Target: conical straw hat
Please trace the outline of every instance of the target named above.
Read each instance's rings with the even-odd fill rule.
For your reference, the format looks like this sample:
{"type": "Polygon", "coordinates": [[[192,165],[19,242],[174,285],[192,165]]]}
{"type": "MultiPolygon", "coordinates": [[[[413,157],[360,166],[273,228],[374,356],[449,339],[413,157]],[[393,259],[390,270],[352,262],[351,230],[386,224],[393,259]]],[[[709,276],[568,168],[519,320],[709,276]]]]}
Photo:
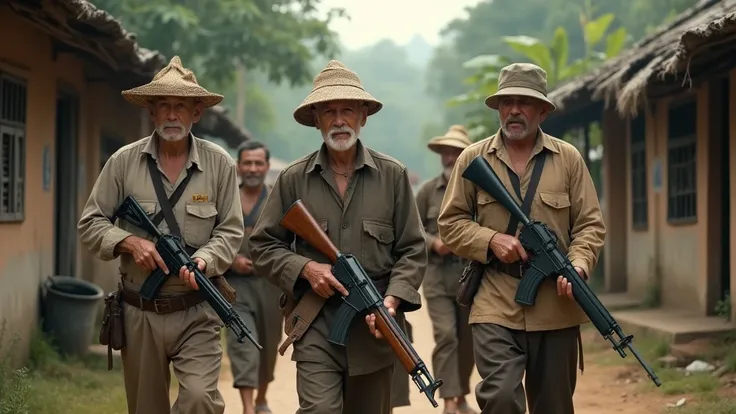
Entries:
{"type": "Polygon", "coordinates": [[[331,60],[327,65],[313,80],[313,88],[311,92],[294,112],[293,116],[297,122],[303,125],[313,127],[315,126],[312,110],[313,105],[319,103],[337,100],[357,100],[364,101],[368,106],[368,114],[369,116],[378,112],[383,107],[382,103],[366,92],[362,86],[359,78],[356,73],[346,68],[343,64],[336,60],[331,60]]]}
{"type": "Polygon", "coordinates": [[[183,67],[181,60],[178,56],[174,56],[168,65],[160,70],[154,77],[150,83],[131,89],[122,92],[122,96],[130,102],[138,106],[147,107],[150,103],[151,97],[164,96],[187,97],[195,98],[202,102],[205,108],[216,105],[222,101],[223,96],[218,94],[208,92],[207,90],[199,85],[193,72],[183,67]]]}
{"type": "Polygon", "coordinates": [[[435,137],[430,140],[427,145],[430,150],[439,153],[442,147],[451,147],[464,149],[473,143],[469,140],[467,130],[461,125],[452,125],[446,133],[442,136],[435,137]]]}

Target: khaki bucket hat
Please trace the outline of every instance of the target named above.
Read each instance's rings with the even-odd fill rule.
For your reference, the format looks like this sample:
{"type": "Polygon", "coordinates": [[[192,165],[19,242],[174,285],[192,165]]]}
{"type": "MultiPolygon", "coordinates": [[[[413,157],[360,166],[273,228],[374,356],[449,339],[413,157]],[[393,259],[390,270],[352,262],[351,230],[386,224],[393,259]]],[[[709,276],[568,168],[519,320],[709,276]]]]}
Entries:
{"type": "Polygon", "coordinates": [[[293,115],[296,121],[301,124],[306,126],[315,127],[314,118],[312,112],[312,106],[319,103],[337,100],[357,100],[365,102],[368,106],[368,116],[372,115],[378,112],[382,108],[383,104],[365,91],[356,73],[348,69],[340,62],[336,60],[331,60],[327,65],[313,80],[313,88],[311,92],[295,110],[293,115]]]}
{"type": "Polygon", "coordinates": [[[128,101],[138,106],[147,107],[153,97],[164,96],[187,97],[195,98],[203,103],[204,107],[211,107],[220,103],[223,99],[222,95],[209,92],[204,88],[199,85],[193,72],[183,67],[181,60],[179,56],[174,56],[166,67],[162,68],[154,77],[150,83],[131,89],[122,92],[122,96],[128,101]]]}
{"type": "Polygon", "coordinates": [[[465,128],[461,125],[452,125],[444,135],[435,137],[430,140],[427,145],[430,150],[439,153],[443,147],[450,147],[464,149],[471,145],[472,143],[468,137],[468,134],[465,128]]]}
{"type": "Polygon", "coordinates": [[[550,112],[556,110],[556,106],[547,97],[547,74],[545,70],[536,65],[528,63],[514,63],[501,69],[499,74],[498,89],[496,93],[487,97],[484,104],[493,109],[498,109],[499,98],[503,96],[518,95],[531,97],[542,101],[548,105],[550,112]]]}

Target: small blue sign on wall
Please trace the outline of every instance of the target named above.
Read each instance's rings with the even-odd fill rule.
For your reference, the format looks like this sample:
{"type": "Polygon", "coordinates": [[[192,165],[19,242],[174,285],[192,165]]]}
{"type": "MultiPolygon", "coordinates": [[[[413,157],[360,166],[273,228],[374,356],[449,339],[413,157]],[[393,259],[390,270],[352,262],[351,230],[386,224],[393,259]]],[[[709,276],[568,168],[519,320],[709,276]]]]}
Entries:
{"type": "Polygon", "coordinates": [[[51,156],[50,149],[49,145],[45,145],[43,149],[42,167],[43,169],[42,173],[43,189],[46,192],[50,191],[51,187],[51,177],[52,179],[51,170],[51,156]]]}
{"type": "Polygon", "coordinates": [[[662,164],[660,158],[655,158],[653,165],[653,189],[655,193],[660,193],[662,186],[662,164]]]}

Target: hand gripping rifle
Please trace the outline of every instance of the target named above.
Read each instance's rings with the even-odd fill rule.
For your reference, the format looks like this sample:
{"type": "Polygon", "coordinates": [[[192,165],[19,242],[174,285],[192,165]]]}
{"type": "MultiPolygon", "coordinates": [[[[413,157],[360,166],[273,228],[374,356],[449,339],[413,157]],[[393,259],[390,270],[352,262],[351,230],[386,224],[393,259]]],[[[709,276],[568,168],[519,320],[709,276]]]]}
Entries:
{"type": "Polygon", "coordinates": [[[652,369],[643,360],[631,343],[634,335],[625,335],[619,325],[576,271],[568,258],[558,248],[556,235],[544,224],[538,221],[533,221],[523,213],[520,207],[513,199],[485,158],[478,156],[464,170],[462,177],[474,183],[501,203],[523,226],[519,238],[523,247],[530,255],[528,262],[523,264],[523,275],[516,292],[515,301],[523,305],[533,306],[539,287],[545,278],[561,275],[571,283],[574,298],[603,337],[612,343],[613,347],[622,357],[626,357],[626,347],[631,352],[657,387],[662,384],[652,369]]]}
{"type": "MultiPolygon", "coordinates": [[[[122,219],[156,237],[155,247],[170,271],[178,272],[182,267],[186,267],[189,271],[194,273],[196,282],[200,289],[200,293],[215,311],[226,326],[234,332],[239,343],[243,343],[246,337],[261,351],[262,347],[253,337],[251,331],[233,308],[209,279],[198,269],[197,265],[183,247],[179,238],[166,234],[162,234],[135,199],[131,196],[127,196],[110,221],[114,223],[117,217],[122,219]]],[[[150,277],[158,272],[164,282],[166,275],[158,268],[150,277]]]]}
{"type": "Polygon", "coordinates": [[[355,317],[360,313],[368,312],[376,316],[376,327],[386,339],[394,352],[421,392],[425,394],[434,407],[439,406],[434,397],[435,392],[443,383],[441,379],[434,380],[425,364],[421,359],[395,320],[389,313],[383,302],[383,298],[357,259],[353,255],[340,253],[301,201],[297,199],[281,218],[280,225],[298,236],[329,258],[333,265],[333,273],[337,279],[349,292],[348,297],[341,297],[342,301],[330,330],[328,342],[345,347],[347,340],[349,329],[355,317]]]}

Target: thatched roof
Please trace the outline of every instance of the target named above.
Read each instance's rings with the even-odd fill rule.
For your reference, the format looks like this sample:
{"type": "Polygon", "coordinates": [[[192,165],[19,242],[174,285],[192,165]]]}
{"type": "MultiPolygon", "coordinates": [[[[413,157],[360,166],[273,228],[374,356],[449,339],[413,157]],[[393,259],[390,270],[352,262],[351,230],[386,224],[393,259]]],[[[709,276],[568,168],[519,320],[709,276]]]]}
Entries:
{"type": "MultiPolygon", "coordinates": [[[[86,0],[3,0],[12,10],[27,21],[53,37],[56,51],[72,51],[82,55],[99,68],[91,69],[99,72],[101,67],[108,75],[108,79],[123,89],[150,81],[156,72],[168,62],[161,53],[143,48],[137,43],[135,35],[126,31],[119,21],[108,13],[86,0]]],[[[243,141],[251,139],[250,133],[234,124],[227,116],[224,108],[216,107],[204,112],[197,128],[198,134],[221,137],[230,145],[235,147],[243,141]]]]}
{"type": "Polygon", "coordinates": [[[607,107],[614,103],[617,110],[624,115],[635,115],[641,103],[646,97],[647,87],[654,81],[662,81],[665,76],[678,74],[687,69],[688,61],[696,54],[700,53],[712,42],[736,31],[734,17],[730,13],[736,12],[736,0],[702,0],[678,16],[675,20],[642,39],[617,57],[606,62],[590,73],[559,86],[548,96],[562,109],[573,102],[604,100],[607,107]]]}

